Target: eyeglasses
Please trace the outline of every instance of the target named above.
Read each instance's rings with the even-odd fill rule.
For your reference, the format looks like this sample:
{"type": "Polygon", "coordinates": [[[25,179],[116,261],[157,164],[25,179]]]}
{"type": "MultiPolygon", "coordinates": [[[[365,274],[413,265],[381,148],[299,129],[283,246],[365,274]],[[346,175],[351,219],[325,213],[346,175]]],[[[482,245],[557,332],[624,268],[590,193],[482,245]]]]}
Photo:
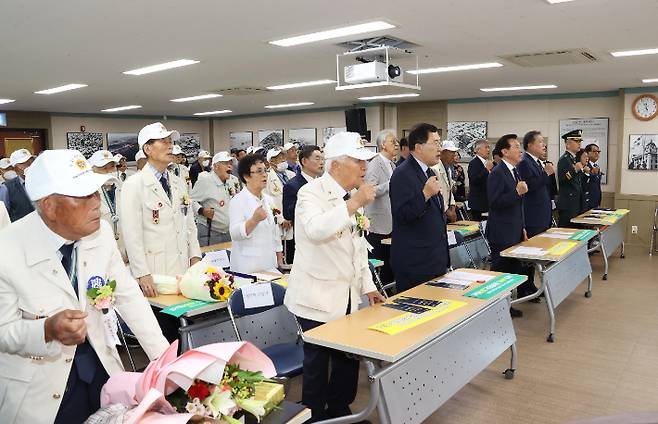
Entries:
{"type": "Polygon", "coordinates": [[[267,172],[265,168],[258,168],[258,169],[254,171],[250,171],[250,174],[255,175],[263,175],[267,172]]]}

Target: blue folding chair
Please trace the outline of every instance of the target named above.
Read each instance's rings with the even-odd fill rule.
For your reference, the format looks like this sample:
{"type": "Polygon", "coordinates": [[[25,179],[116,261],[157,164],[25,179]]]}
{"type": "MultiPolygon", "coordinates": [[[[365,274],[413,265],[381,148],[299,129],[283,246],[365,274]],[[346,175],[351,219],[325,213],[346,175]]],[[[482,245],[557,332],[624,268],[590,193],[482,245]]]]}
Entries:
{"type": "Polygon", "coordinates": [[[451,262],[451,269],[467,267],[476,268],[475,262],[472,254],[468,246],[465,242],[463,235],[456,231],[454,231],[456,243],[448,245],[451,262]]]}
{"type": "Polygon", "coordinates": [[[245,308],[242,289],[236,289],[231,295],[228,301],[228,308],[230,316],[238,340],[251,342],[270,358],[274,364],[278,377],[293,377],[302,374],[304,356],[302,343],[299,333],[297,323],[294,317],[283,304],[285,293],[285,288],[277,284],[269,283],[260,284],[271,284],[274,304],[269,306],[252,308],[245,308]]]}

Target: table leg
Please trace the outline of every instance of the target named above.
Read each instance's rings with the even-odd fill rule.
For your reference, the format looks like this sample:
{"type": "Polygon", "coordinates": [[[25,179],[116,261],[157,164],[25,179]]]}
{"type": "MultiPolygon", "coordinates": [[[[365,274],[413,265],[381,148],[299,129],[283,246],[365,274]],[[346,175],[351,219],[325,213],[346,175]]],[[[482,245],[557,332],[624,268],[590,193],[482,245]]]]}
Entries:
{"type": "Polygon", "coordinates": [[[539,297],[541,294],[546,292],[546,284],[544,276],[543,278],[544,269],[542,264],[535,262],[533,262],[540,276],[540,287],[533,293],[529,295],[512,301],[511,304],[512,306],[516,304],[522,303],[533,299],[539,297]]]}
{"type": "Polygon", "coordinates": [[[600,246],[604,262],[604,273],[602,279],[603,280],[607,280],[608,272],[609,269],[608,258],[607,250],[605,244],[605,239],[602,234],[601,232],[599,236],[600,246]]]}
{"type": "Polygon", "coordinates": [[[517,352],[516,343],[515,343],[511,345],[510,349],[511,353],[510,364],[510,368],[506,369],[503,373],[505,375],[505,379],[513,379],[517,364],[517,352]]]}
{"type": "Polygon", "coordinates": [[[593,282],[591,272],[588,276],[588,285],[586,293],[585,291],[585,296],[586,298],[590,298],[592,293],[591,294],[592,288],[592,284],[593,282]]]}
{"type": "MultiPolygon", "coordinates": [[[[188,331],[188,334],[184,337],[180,339],[180,352],[186,352],[192,344],[191,335],[188,331]]],[[[188,324],[187,318],[183,316],[182,316],[180,317],[179,317],[181,328],[187,326],[188,324]]]]}
{"type": "MultiPolygon", "coordinates": [[[[556,323],[555,317],[554,308],[552,299],[548,290],[546,290],[545,294],[546,302],[548,310],[549,318],[549,334],[547,338],[547,342],[554,343],[555,325],[555,321],[556,323]]],[[[543,279],[543,274],[542,277],[543,279]]]]}
{"type": "Polygon", "coordinates": [[[625,258],[625,244],[622,240],[621,247],[621,251],[620,258],[623,259],[625,258]]]}

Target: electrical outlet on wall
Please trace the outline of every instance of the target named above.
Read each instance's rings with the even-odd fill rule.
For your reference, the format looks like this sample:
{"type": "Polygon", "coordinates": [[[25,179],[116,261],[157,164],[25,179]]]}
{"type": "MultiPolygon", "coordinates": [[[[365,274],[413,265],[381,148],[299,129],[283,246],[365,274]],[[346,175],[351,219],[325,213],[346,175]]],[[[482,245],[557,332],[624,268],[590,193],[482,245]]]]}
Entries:
{"type": "Polygon", "coordinates": [[[638,226],[634,225],[631,228],[632,235],[633,234],[638,234],[638,226]]]}

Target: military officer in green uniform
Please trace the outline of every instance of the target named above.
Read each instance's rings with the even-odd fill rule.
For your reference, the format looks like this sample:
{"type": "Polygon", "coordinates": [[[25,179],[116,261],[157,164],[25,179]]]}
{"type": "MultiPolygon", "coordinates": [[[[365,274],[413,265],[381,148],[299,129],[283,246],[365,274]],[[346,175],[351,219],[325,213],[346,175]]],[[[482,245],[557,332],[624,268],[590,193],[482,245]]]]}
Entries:
{"type": "Polygon", "coordinates": [[[569,221],[583,212],[584,196],[581,180],[583,177],[583,165],[578,161],[576,161],[576,154],[580,149],[582,138],[582,130],[573,130],[563,135],[566,151],[560,158],[558,162],[558,170],[559,192],[557,202],[559,217],[558,223],[559,227],[571,227],[576,226],[569,221]]]}

